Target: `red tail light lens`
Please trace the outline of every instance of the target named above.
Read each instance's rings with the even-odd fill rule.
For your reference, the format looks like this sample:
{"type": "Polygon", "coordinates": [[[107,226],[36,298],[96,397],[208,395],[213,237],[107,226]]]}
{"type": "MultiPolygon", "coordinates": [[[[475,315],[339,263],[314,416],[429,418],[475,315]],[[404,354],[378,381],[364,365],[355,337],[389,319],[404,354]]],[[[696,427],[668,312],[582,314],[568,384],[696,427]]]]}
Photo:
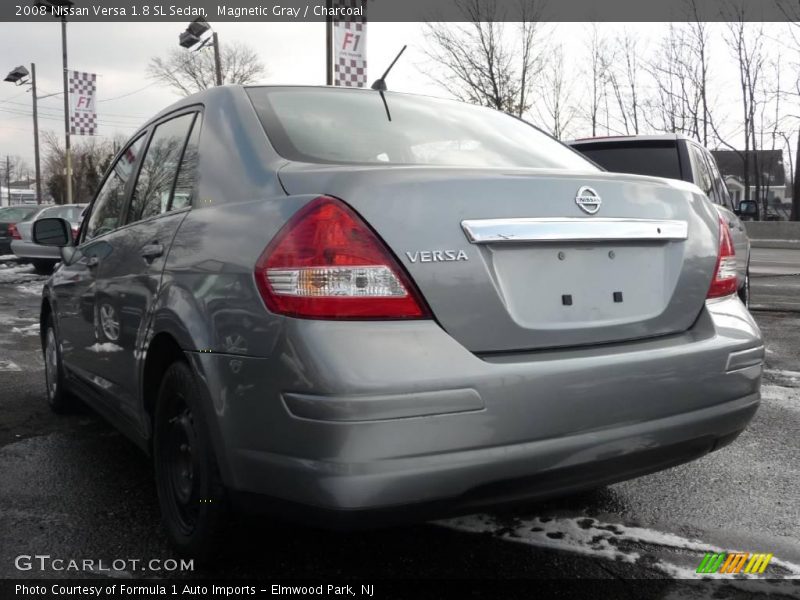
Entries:
{"type": "Polygon", "coordinates": [[[718,254],[714,277],[707,295],[708,299],[723,297],[737,293],[737,266],[732,238],[728,227],[724,219],[720,219],[720,229],[718,254]]]}
{"type": "Polygon", "coordinates": [[[22,239],[20,234],[15,224],[9,224],[8,227],[8,233],[10,234],[11,238],[16,240],[20,240],[22,239]]]}
{"type": "Polygon", "coordinates": [[[263,252],[256,265],[255,276],[258,287],[270,311],[294,317],[321,319],[412,319],[429,318],[429,313],[420,295],[396,260],[378,237],[353,210],[337,199],[323,196],[312,201],[297,213],[281,230],[263,252]]]}

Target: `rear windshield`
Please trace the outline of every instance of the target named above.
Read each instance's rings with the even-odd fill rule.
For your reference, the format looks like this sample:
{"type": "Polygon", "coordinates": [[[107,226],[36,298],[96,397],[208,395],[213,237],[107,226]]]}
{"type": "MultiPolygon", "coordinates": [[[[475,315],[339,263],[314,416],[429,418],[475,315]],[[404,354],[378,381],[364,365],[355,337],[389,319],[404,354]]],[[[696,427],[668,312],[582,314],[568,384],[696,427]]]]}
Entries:
{"type": "Polygon", "coordinates": [[[16,222],[20,221],[29,215],[37,211],[39,207],[33,206],[35,207],[16,207],[1,209],[0,212],[0,221],[16,222]]]}
{"type": "Polygon", "coordinates": [[[613,172],[654,176],[675,179],[682,179],[677,144],[649,144],[641,143],[634,145],[612,144],[608,143],[596,144],[573,144],[574,148],[607,170],[613,172]]]}
{"type": "Polygon", "coordinates": [[[43,209],[39,213],[32,215],[25,219],[26,221],[33,220],[37,220],[41,218],[62,218],[71,222],[76,222],[80,221],[80,216],[86,205],[63,205],[59,206],[55,206],[43,209]]]}
{"type": "Polygon", "coordinates": [[[386,107],[379,93],[369,90],[309,88],[248,88],[248,93],[269,138],[278,153],[289,160],[316,163],[349,164],[393,164],[492,167],[509,167],[596,170],[595,166],[554,139],[522,121],[494,110],[449,100],[386,92],[386,107]]]}

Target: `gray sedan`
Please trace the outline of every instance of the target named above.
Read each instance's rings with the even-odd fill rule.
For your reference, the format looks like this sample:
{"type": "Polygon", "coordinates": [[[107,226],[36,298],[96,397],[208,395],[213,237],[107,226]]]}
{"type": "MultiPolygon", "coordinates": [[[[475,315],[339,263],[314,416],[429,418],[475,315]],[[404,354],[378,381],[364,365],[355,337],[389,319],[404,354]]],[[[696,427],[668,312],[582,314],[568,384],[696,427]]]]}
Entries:
{"type": "Polygon", "coordinates": [[[764,347],[758,327],[736,294],[736,266],[730,234],[704,193],[688,182],[602,172],[586,159],[522,121],[486,108],[420,96],[338,88],[236,86],[211,89],[170,106],[136,133],[113,163],[73,244],[66,222],[47,218],[35,224],[37,242],[61,247],[62,263],[45,286],[40,318],[49,403],[59,412],[80,396],[153,456],[159,500],[167,533],[180,552],[197,555],[215,548],[230,509],[247,508],[300,516],[330,525],[361,524],[369,517],[427,516],[500,502],[565,494],[632,478],[697,458],[731,443],[747,425],[758,407],[764,347]]]}
{"type": "Polygon", "coordinates": [[[61,260],[59,250],[50,246],[37,244],[32,237],[32,228],[35,221],[44,218],[63,218],[69,223],[71,232],[76,235],[80,224],[82,213],[88,204],[71,204],[69,205],[60,205],[46,206],[29,215],[24,219],[16,224],[17,237],[11,241],[11,251],[22,260],[31,262],[37,271],[43,273],[49,273],[57,262],[61,260]]]}

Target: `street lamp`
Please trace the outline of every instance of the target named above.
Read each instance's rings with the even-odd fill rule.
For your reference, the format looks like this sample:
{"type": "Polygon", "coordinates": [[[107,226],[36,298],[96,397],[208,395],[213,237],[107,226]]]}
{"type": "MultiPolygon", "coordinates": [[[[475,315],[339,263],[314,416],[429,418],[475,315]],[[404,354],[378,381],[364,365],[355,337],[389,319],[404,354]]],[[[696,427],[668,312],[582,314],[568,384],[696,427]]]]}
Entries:
{"type": "MultiPolygon", "coordinates": [[[[62,50],[64,109],[65,141],[66,167],[66,204],[72,204],[72,176],[71,153],[70,131],[69,122],[69,101],[67,55],[67,23],[65,12],[61,12],[61,18],[62,41],[62,50]]],[[[75,3],[70,0],[37,0],[34,5],[49,9],[51,14],[56,14],[55,9],[62,8],[69,8],[75,3]]]]}
{"type": "Polygon", "coordinates": [[[19,66],[9,72],[4,81],[18,85],[30,84],[32,93],[33,115],[34,139],[35,171],[36,177],[36,186],[37,204],[42,202],[39,142],[38,115],[38,100],[36,82],[36,71],[35,64],[31,62],[31,68],[30,72],[23,66],[19,66]]]}
{"type": "Polygon", "coordinates": [[[202,17],[198,17],[188,25],[187,29],[179,35],[179,45],[187,49],[192,49],[199,50],[206,46],[211,42],[214,50],[216,86],[222,86],[222,79],[221,64],[218,37],[217,33],[213,31],[210,24],[202,17]],[[208,31],[212,32],[211,36],[203,37],[208,31]]]}

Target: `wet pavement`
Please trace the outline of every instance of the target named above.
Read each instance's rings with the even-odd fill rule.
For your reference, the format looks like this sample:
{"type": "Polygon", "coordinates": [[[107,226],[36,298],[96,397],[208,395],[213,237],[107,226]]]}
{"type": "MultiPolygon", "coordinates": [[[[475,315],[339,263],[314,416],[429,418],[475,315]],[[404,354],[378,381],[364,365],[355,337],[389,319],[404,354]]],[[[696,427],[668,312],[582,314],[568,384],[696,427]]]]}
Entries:
{"type": "MultiPolygon", "coordinates": [[[[795,577],[793,581],[770,582],[767,588],[784,597],[800,594],[800,313],[754,311],[768,344],[762,406],[748,429],[732,445],[692,463],[593,492],[524,507],[406,527],[348,534],[334,533],[260,519],[240,519],[233,523],[227,544],[218,559],[182,574],[131,566],[115,571],[94,573],[102,577],[140,578],[158,576],[212,577],[485,578],[691,578],[706,551],[741,551],[775,553],[769,569],[772,577],[795,577]]],[[[161,560],[173,557],[160,528],[150,462],[140,451],[88,409],[63,417],[53,416],[45,406],[43,368],[37,338],[38,290],[42,279],[0,258],[0,492],[0,578],[83,576],[87,574],[15,569],[14,560],[21,554],[44,554],[66,558],[161,560]]],[[[782,285],[775,293],[790,299],[800,277],[771,275],[782,285]]],[[[752,597],[752,593],[738,584],[717,590],[721,597],[752,597]]],[[[754,285],[754,304],[768,304],[773,297],[754,285]]],[[[672,597],[669,585],[664,584],[663,597],[672,597]]]]}

